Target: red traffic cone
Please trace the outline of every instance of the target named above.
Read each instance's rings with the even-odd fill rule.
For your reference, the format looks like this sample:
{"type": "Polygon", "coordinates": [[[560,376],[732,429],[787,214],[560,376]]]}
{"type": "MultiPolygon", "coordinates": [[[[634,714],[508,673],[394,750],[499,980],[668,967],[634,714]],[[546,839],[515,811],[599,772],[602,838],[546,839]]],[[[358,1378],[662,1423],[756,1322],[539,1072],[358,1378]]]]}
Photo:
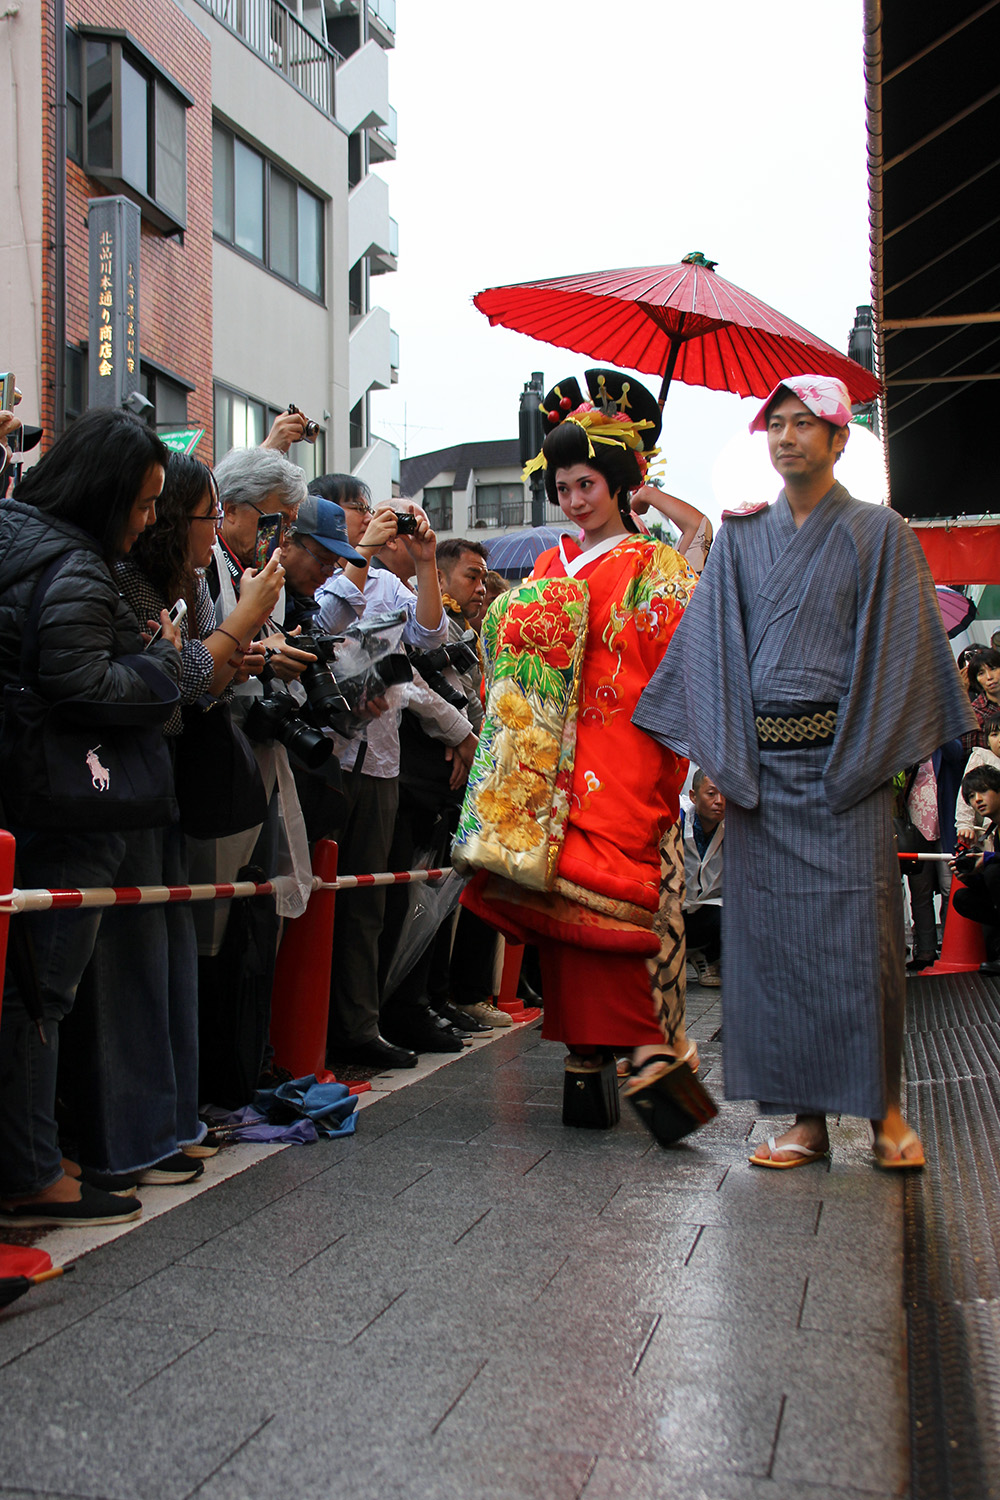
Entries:
{"type": "Polygon", "coordinates": [[[920,971],[918,977],[953,974],[977,971],[986,956],[982,925],[963,916],[954,908],[954,893],[959,880],[956,876],[952,881],[940,958],[931,966],[920,971]]]}

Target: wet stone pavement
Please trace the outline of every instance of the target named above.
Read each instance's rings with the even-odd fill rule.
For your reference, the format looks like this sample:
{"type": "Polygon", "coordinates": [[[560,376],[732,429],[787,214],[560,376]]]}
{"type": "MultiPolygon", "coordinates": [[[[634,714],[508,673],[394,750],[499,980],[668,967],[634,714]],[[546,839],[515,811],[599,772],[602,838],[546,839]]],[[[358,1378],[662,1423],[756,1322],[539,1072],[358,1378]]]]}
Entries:
{"type": "MultiPolygon", "coordinates": [[[[747,1141],[774,1130],[747,1105],[730,1105],[689,1145],[662,1152],[627,1111],[613,1133],[569,1131],[560,1126],[561,1048],[522,1028],[364,1109],[355,1138],[281,1152],[81,1260],[74,1276],[38,1289],[0,1316],[0,1496],[263,1500],[273,1497],[429,1500],[838,1500],[906,1495],[908,1483],[900,1180],[875,1173],[861,1124],[834,1126],[833,1162],[779,1175],[747,1167],[747,1141]]],[[[721,1084],[718,995],[693,989],[688,1008],[709,1088],[721,1084]]]]}

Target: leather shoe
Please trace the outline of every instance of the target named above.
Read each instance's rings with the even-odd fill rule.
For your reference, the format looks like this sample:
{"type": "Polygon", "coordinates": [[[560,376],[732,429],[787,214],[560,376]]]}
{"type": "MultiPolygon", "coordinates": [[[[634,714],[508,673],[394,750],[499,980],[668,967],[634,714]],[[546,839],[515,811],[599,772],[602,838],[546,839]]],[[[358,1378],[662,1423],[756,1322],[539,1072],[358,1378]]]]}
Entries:
{"type": "Polygon", "coordinates": [[[338,1049],[337,1055],[338,1060],[381,1069],[390,1068],[410,1068],[417,1065],[418,1058],[415,1052],[404,1047],[395,1045],[380,1035],[370,1041],[338,1049]]]}
{"type": "Polygon", "coordinates": [[[427,1005],[412,1005],[401,1009],[396,1014],[383,1018],[382,1024],[395,1042],[410,1048],[415,1052],[461,1053],[465,1044],[464,1034],[427,1005]]]}
{"type": "Polygon", "coordinates": [[[490,1025],[481,1021],[447,1002],[438,1000],[433,1007],[435,1011],[460,1032],[473,1036],[484,1035],[491,1033],[493,1029],[490,1025]]]}

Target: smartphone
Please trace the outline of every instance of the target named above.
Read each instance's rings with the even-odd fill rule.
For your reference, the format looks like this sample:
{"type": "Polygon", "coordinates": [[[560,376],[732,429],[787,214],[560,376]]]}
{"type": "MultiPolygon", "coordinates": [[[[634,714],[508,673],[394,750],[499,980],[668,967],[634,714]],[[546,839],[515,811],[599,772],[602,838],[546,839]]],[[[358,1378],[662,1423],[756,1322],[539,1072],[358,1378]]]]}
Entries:
{"type": "MultiPolygon", "coordinates": [[[[182,599],[178,599],[170,612],[170,620],[173,625],[179,625],[186,616],[188,608],[186,601],[182,599]]],[[[160,636],[162,632],[162,622],[151,637],[145,649],[149,648],[160,636]]]]}
{"type": "Polygon", "coordinates": [[[15,404],[15,394],[16,386],[14,372],[0,372],[0,409],[13,412],[15,404]]]}
{"type": "Polygon", "coordinates": [[[280,543],[284,519],[281,513],[260,516],[257,525],[255,552],[255,564],[258,569],[263,568],[277,549],[280,543]]]}

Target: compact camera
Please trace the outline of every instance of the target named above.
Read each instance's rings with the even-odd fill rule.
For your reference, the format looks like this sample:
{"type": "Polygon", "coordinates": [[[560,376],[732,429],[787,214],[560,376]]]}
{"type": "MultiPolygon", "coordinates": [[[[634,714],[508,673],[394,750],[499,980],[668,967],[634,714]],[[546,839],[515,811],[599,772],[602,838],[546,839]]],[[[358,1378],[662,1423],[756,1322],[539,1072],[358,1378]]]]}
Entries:
{"type": "Polygon", "coordinates": [[[397,535],[416,535],[418,528],[418,519],[412,512],[396,512],[397,526],[397,535]]]}
{"type": "MultiPolygon", "coordinates": [[[[303,440],[312,443],[315,441],[320,429],[318,423],[307,418],[305,430],[303,434],[303,440]]],[[[287,413],[305,416],[296,405],[290,403],[287,408],[287,413]]]]}

